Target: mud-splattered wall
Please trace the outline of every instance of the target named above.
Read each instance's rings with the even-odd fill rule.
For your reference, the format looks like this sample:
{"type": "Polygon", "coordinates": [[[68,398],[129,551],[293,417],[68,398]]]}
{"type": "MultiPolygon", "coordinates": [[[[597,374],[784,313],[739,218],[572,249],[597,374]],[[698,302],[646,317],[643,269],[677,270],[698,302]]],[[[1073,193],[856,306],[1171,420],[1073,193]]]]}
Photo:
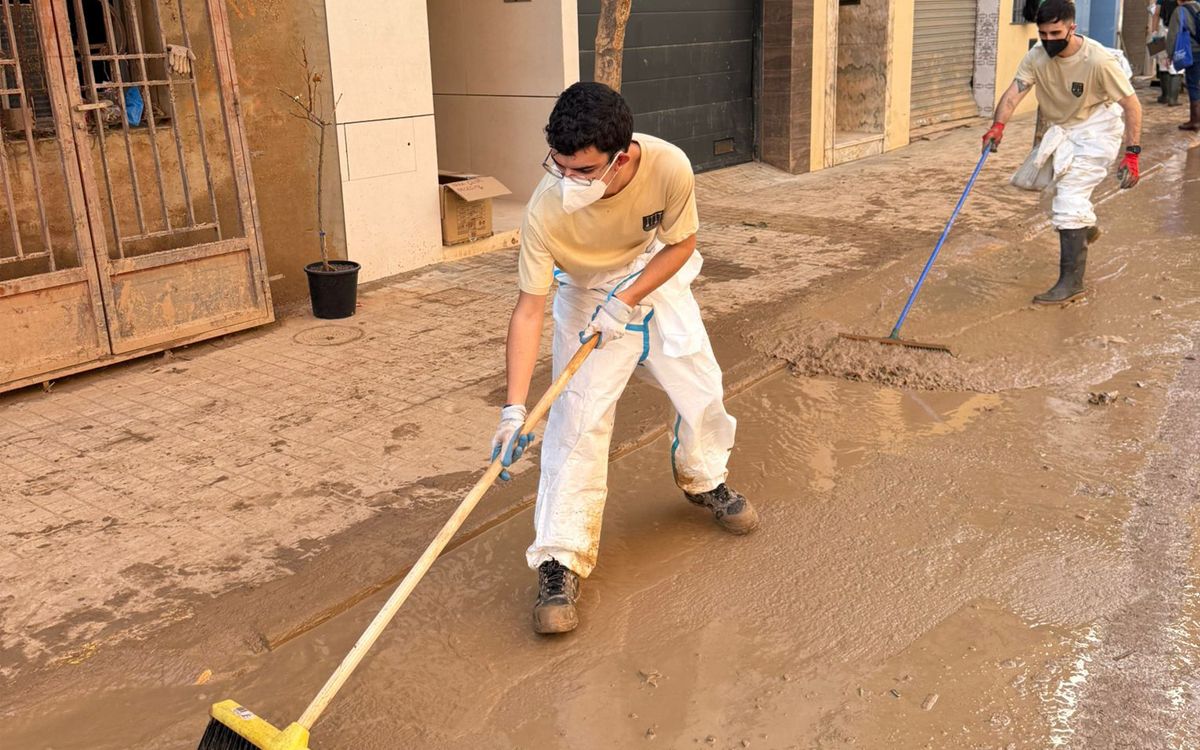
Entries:
{"type": "Polygon", "coordinates": [[[888,0],[863,0],[860,4],[840,6],[838,22],[838,65],[836,87],[836,129],[840,132],[860,132],[883,133],[884,125],[887,79],[888,15],[888,0]]]}
{"type": "MultiPolygon", "coordinates": [[[[333,109],[323,0],[226,0],[235,62],[239,77],[240,105],[248,137],[265,249],[274,302],[288,303],[307,296],[303,264],[319,258],[316,206],[316,130],[291,115],[296,109],[278,90],[304,92],[305,73],[300,61],[301,49],[324,79],[317,94],[324,113],[333,109]]],[[[109,124],[107,144],[103,147],[94,127],[79,141],[82,151],[90,154],[97,194],[106,204],[101,212],[107,253],[117,258],[114,222],[124,236],[165,230],[166,215],[178,228],[191,210],[201,222],[213,219],[213,203],[226,237],[242,235],[214,68],[206,0],[185,0],[183,11],[192,35],[195,75],[205,136],[197,132],[196,111],[186,86],[176,86],[174,110],[160,87],[152,92],[158,132],[151,134],[147,117],[124,139],[119,122],[109,124]],[[208,198],[204,163],[198,146],[206,143],[215,199],[208,198]],[[181,166],[171,128],[179,128],[183,162],[181,166]],[[181,172],[190,179],[190,193],[183,188],[181,172]],[[156,161],[163,177],[156,181],[156,161]]],[[[9,144],[7,154],[16,202],[16,219],[27,253],[43,246],[31,163],[37,161],[49,233],[59,269],[79,266],[60,149],[51,131],[39,133],[32,152],[5,123],[9,144]]],[[[329,245],[338,257],[344,257],[344,233],[336,131],[329,128],[323,193],[329,245]]],[[[150,53],[161,50],[161,41],[181,43],[178,0],[141,0],[139,21],[150,53]],[[154,19],[161,18],[163,37],[158,34],[154,19]]],[[[198,232],[156,238],[124,249],[128,256],[212,240],[210,234],[198,232]]],[[[0,280],[44,272],[44,263],[17,263],[0,268],[0,280]]],[[[147,63],[151,80],[168,77],[160,61],[147,63]]],[[[0,257],[16,254],[7,230],[0,241],[0,257]]],[[[136,70],[131,62],[123,74],[130,76],[136,70]]],[[[15,221],[1,212],[0,223],[15,221]]]]}
{"type": "MultiPolygon", "coordinates": [[[[304,299],[308,295],[303,265],[319,258],[316,207],[317,146],[313,127],[290,115],[289,103],[277,90],[303,91],[304,73],[299,58],[302,44],[310,61],[325,77],[319,93],[321,105],[327,113],[333,106],[324,0],[227,0],[234,54],[240,80],[241,104],[247,130],[269,273],[278,278],[270,283],[276,304],[304,299]]],[[[337,257],[346,257],[338,147],[335,129],[331,128],[327,136],[323,185],[326,230],[330,247],[337,257]]],[[[204,0],[189,0],[191,4],[202,5],[204,0]]]]}

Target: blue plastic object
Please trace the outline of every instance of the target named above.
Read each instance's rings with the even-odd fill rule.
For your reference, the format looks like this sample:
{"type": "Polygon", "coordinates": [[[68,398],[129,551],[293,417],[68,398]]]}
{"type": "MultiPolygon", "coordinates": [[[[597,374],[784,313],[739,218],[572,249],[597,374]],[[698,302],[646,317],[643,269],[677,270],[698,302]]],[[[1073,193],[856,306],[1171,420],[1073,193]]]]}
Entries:
{"type": "Polygon", "coordinates": [[[952,227],[968,196],[992,149],[985,148],[944,230],[917,281],[899,317],[888,338],[899,340],[899,332],[921,288],[950,232],[952,227]]]}
{"type": "MultiPolygon", "coordinates": [[[[1177,70],[1181,71],[1192,66],[1195,62],[1192,50],[1193,40],[1188,26],[1181,17],[1180,26],[1172,59],[1173,67],[1177,70]]],[[[1185,11],[1189,13],[1194,24],[1200,27],[1200,13],[1194,13],[1188,6],[1181,6],[1176,11],[1181,13],[1185,11]]]]}
{"type": "Polygon", "coordinates": [[[126,88],[124,99],[127,120],[130,126],[136,127],[140,125],[144,111],[144,103],[142,95],[139,89],[135,87],[126,88]]]}

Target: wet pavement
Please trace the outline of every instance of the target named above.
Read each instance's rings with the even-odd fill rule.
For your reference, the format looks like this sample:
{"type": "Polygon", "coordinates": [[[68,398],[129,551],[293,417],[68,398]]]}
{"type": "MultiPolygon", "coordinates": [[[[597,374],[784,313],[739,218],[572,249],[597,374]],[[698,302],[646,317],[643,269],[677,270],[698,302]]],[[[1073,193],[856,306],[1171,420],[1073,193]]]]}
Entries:
{"type": "MultiPolygon", "coordinates": [[[[764,525],[748,538],[729,537],[681,497],[671,482],[666,437],[647,431],[614,462],[599,565],[583,586],[580,629],[566,638],[540,639],[528,629],[535,582],[522,557],[532,531],[527,503],[516,501],[441,558],[313,733],[312,748],[685,748],[1188,748],[1200,746],[1197,511],[1200,441],[1200,268],[1190,250],[1200,245],[1200,150],[1176,146],[1136,191],[1106,197],[1100,212],[1105,235],[1090,253],[1088,298],[1063,308],[1034,308],[1028,298],[1052,284],[1057,242],[1028,211],[984,217],[989,209],[1026,198],[992,186],[972,201],[913,313],[905,335],[951,345],[956,357],[837,340],[838,330],[885,335],[949,207],[889,230],[907,201],[903,163],[858,204],[874,223],[839,242],[862,241],[861,255],[847,255],[828,234],[819,250],[843,259],[841,273],[807,281],[803,295],[775,297],[769,309],[715,294],[723,285],[756,283],[715,246],[705,307],[716,308],[718,351],[758,363],[728,403],[740,426],[730,482],[757,503],[764,525]]],[[[193,618],[116,651],[56,664],[6,686],[0,741],[3,748],[194,748],[212,701],[232,696],[281,725],[297,715],[382,602],[381,592],[269,649],[212,635],[224,629],[245,633],[229,604],[197,603],[193,618]]],[[[766,182],[722,199],[714,243],[770,245],[809,237],[809,216],[764,199],[769,194],[822,210],[803,177],[766,182]]],[[[637,395],[620,419],[653,421],[664,416],[650,395],[637,395]]],[[[969,152],[978,136],[953,133],[939,148],[969,152]]],[[[286,602],[287,579],[273,583],[272,603],[286,602]]],[[[507,492],[528,493],[534,477],[529,473],[507,492]]],[[[367,538],[358,554],[373,554],[379,544],[367,538]]]]}

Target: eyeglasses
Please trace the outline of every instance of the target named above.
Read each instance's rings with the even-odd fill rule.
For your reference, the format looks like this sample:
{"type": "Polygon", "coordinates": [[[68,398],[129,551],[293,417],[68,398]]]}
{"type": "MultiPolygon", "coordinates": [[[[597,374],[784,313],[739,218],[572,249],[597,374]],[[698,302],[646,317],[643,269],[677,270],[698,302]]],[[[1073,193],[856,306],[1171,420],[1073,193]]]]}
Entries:
{"type": "Polygon", "coordinates": [[[568,180],[576,184],[583,186],[589,186],[594,183],[597,179],[601,179],[621,153],[614,155],[613,159],[606,163],[604,171],[598,177],[592,178],[584,177],[576,175],[567,175],[552,157],[554,152],[551,150],[543,161],[542,166],[548,173],[557,179],[568,180]]]}

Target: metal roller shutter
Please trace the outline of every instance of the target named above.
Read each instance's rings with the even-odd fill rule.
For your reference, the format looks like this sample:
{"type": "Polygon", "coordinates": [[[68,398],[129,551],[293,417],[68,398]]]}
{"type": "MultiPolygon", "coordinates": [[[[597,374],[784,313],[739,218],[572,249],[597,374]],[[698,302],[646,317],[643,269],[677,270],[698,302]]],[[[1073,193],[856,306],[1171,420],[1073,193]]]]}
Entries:
{"type": "MultiPolygon", "coordinates": [[[[635,129],[667,140],[684,149],[697,171],[749,161],[753,158],[754,136],[754,38],[758,20],[755,0],[634,0],[625,38],[622,91],[635,116],[635,129]]],[[[595,38],[600,1],[578,0],[581,79],[593,80],[595,38]]]]}
{"type": "Polygon", "coordinates": [[[973,85],[976,20],[976,0],[915,0],[911,114],[911,127],[915,129],[940,122],[978,116],[978,107],[974,99],[973,85]]]}

